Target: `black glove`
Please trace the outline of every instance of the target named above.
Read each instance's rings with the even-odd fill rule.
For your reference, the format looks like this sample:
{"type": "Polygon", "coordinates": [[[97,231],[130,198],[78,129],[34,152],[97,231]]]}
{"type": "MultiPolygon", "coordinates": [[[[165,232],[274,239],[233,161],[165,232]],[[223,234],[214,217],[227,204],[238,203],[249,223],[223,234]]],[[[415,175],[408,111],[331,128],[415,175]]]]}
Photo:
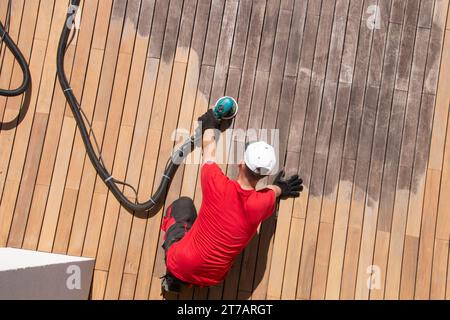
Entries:
{"type": "Polygon", "coordinates": [[[302,186],[303,181],[304,180],[300,179],[298,175],[295,175],[291,176],[288,180],[284,179],[285,172],[282,169],[276,177],[273,183],[274,185],[278,186],[281,190],[282,192],[281,197],[285,198],[294,197],[294,198],[299,196],[301,191],[303,191],[303,184],[302,186]]]}
{"type": "Polygon", "coordinates": [[[202,127],[202,133],[203,133],[208,129],[219,129],[220,125],[220,121],[214,116],[213,109],[209,109],[205,114],[198,118],[199,125],[203,126],[202,127]]]}

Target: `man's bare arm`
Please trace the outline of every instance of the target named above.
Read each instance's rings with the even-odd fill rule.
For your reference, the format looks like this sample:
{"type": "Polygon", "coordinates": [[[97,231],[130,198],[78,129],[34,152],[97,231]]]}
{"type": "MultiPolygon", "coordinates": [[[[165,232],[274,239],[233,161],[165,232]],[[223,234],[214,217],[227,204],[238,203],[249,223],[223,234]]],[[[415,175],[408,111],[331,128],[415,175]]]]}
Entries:
{"type": "Polygon", "coordinates": [[[209,162],[215,162],[216,160],[216,150],[217,146],[215,138],[215,134],[214,129],[208,129],[204,131],[202,143],[203,147],[203,161],[204,163],[209,162]]]}
{"type": "Polygon", "coordinates": [[[276,196],[276,198],[280,197],[282,193],[282,192],[281,188],[275,185],[269,185],[266,187],[274,191],[276,196]]]}

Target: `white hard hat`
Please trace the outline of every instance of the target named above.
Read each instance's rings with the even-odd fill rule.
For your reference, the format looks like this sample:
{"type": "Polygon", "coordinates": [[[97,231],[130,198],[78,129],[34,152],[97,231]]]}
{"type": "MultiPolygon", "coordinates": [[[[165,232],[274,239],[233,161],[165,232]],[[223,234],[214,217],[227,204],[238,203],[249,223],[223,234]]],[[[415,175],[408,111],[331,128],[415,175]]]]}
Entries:
{"type": "Polygon", "coordinates": [[[276,159],[276,154],[274,148],[270,145],[263,141],[255,142],[249,144],[245,150],[244,159],[246,166],[253,172],[259,175],[270,175],[275,168],[277,160],[276,159]]]}

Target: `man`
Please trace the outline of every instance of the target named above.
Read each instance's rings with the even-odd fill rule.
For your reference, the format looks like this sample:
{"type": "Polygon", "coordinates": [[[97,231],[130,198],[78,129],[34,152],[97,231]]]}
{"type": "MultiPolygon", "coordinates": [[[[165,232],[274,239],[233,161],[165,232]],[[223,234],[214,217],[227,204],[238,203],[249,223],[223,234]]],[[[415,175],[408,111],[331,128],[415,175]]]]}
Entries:
{"type": "Polygon", "coordinates": [[[224,280],[235,258],[245,247],[255,234],[260,223],[273,214],[277,197],[298,197],[303,188],[302,181],[297,175],[285,180],[283,170],[278,174],[273,184],[256,192],[256,185],[260,179],[272,173],[276,163],[276,156],[273,147],[264,142],[255,142],[248,145],[245,152],[244,161],[239,166],[239,175],[236,181],[227,178],[215,162],[216,145],[215,130],[219,128],[219,121],[214,117],[214,113],[210,110],[199,119],[203,130],[203,164],[201,168],[201,186],[203,194],[202,202],[198,217],[192,199],[185,197],[176,200],[167,210],[161,229],[166,232],[163,247],[166,253],[167,274],[163,278],[162,286],[165,291],[179,292],[183,285],[192,285],[206,287],[216,285],[224,280]]]}

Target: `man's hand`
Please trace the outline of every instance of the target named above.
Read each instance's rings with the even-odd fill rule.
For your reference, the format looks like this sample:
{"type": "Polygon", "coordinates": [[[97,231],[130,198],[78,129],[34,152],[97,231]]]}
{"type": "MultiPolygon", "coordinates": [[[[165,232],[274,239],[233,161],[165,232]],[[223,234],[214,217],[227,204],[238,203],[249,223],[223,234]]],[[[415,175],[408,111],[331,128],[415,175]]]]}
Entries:
{"type": "Polygon", "coordinates": [[[215,162],[216,145],[216,141],[215,130],[219,128],[221,122],[215,118],[214,114],[212,109],[210,109],[198,119],[199,124],[202,128],[202,135],[203,157],[203,162],[215,162]]]}
{"type": "Polygon", "coordinates": [[[282,169],[276,177],[273,183],[273,185],[277,186],[281,191],[280,197],[285,198],[290,198],[290,197],[294,198],[299,196],[301,191],[303,191],[303,183],[302,179],[300,179],[298,175],[294,175],[292,176],[288,179],[284,179],[285,172],[282,169]]]}
{"type": "Polygon", "coordinates": [[[209,109],[207,112],[198,118],[199,125],[203,126],[202,127],[202,133],[209,129],[219,129],[220,125],[220,121],[214,117],[213,109],[209,109]]]}

